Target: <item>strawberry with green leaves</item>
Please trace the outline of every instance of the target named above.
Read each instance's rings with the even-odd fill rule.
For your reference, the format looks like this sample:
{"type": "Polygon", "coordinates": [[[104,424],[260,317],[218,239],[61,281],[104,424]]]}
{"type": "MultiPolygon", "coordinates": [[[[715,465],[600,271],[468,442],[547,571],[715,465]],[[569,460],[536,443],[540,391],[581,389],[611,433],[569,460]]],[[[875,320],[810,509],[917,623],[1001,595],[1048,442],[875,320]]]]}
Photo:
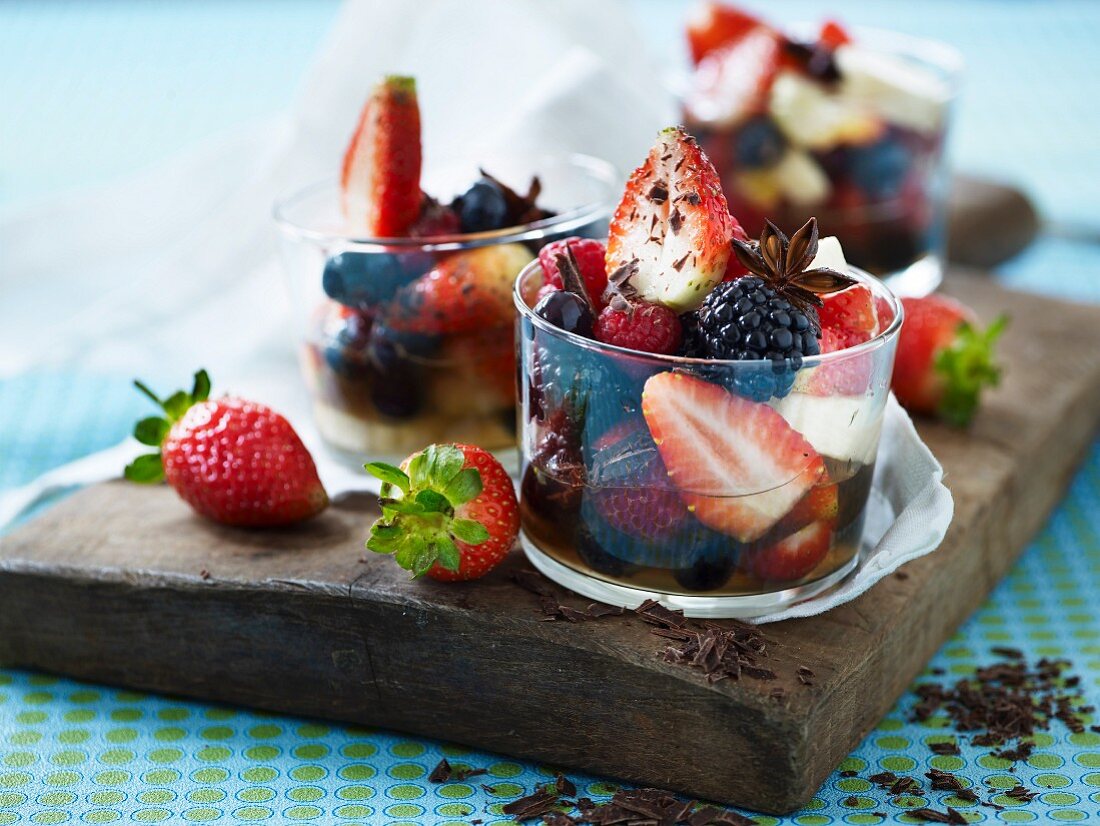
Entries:
{"type": "Polygon", "coordinates": [[[519,509],[512,481],[500,463],[488,451],[466,444],[432,445],[406,459],[400,467],[378,462],[365,465],[367,471],[384,482],[379,496],[382,515],[373,525],[366,547],[373,552],[392,555],[397,563],[418,577],[424,574],[441,581],[477,580],[502,561],[511,550],[519,530],[519,509]]]}
{"type": "Polygon", "coordinates": [[[134,382],[138,389],[160,407],[164,415],[139,420],[133,434],[140,443],[157,448],[158,452],[140,456],[124,469],[127,480],[142,483],[166,481],[196,512],[214,521],[233,526],[266,527],[287,525],[315,516],[327,507],[328,497],[320,481],[312,457],[286,419],[264,405],[237,398],[209,399],[211,383],[205,370],[196,373],[191,391],[179,391],[162,400],[140,381],[134,382]]]}
{"type": "Polygon", "coordinates": [[[918,298],[903,298],[904,320],[899,337],[891,386],[900,403],[912,412],[938,416],[955,425],[964,426],[971,421],[978,407],[982,389],[999,383],[1001,370],[995,359],[994,346],[1007,325],[1007,317],[1001,316],[982,331],[974,311],[959,302],[940,294],[918,298]]]}

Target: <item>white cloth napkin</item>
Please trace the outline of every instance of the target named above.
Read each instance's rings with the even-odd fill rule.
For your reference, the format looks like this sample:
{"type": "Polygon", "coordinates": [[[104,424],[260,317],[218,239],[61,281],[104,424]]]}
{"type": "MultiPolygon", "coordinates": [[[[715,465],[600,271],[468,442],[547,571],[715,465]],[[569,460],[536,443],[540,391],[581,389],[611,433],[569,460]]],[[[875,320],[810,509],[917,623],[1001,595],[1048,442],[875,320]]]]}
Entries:
{"type": "MultiPolygon", "coordinates": [[[[206,144],[151,172],[99,190],[0,213],[0,377],[40,367],[109,371],[184,381],[198,365],[212,369],[219,391],[231,391],[268,403],[288,417],[313,452],[330,495],[373,489],[371,480],[329,459],[312,424],[297,368],[270,213],[275,198],[290,190],[334,174],[366,95],[378,76],[400,72],[418,77],[428,159],[478,158],[490,165],[495,152],[576,151],[603,157],[625,173],[643,157],[658,130],[678,119],[675,103],[619,4],[605,0],[420,0],[413,2],[354,0],[345,4],[291,111],[206,144]]],[[[951,499],[940,483],[942,472],[899,408],[892,404],[883,437],[885,454],[877,470],[870,534],[877,540],[862,570],[829,596],[765,619],[814,614],[860,593],[898,565],[937,546],[951,517],[951,499]]],[[[129,442],[52,471],[29,485],[0,497],[0,529],[51,492],[116,477],[140,446],[129,442]]]]}

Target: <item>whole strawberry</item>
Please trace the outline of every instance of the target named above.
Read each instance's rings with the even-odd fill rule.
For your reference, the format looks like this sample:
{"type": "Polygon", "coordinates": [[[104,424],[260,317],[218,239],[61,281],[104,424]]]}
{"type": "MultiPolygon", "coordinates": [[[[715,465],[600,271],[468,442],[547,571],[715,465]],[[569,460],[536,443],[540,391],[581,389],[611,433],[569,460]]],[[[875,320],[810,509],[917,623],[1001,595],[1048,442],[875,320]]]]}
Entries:
{"type": "Polygon", "coordinates": [[[475,445],[432,445],[406,459],[400,468],[376,461],[365,466],[367,471],[383,481],[380,498],[382,516],[373,524],[366,548],[374,552],[393,555],[397,563],[417,576],[425,574],[440,581],[476,580],[500,563],[511,550],[519,530],[519,509],[512,481],[500,463],[489,453],[475,445]]]}
{"type": "Polygon", "coordinates": [[[264,405],[232,397],[209,401],[210,379],[204,370],[195,373],[193,388],[160,400],[145,384],[135,380],[136,387],[164,411],[164,417],[149,417],[138,422],[133,435],[143,444],[159,448],[158,452],[137,457],[125,470],[127,480],[150,484],[164,480],[199,514],[219,523],[236,526],[261,527],[288,525],[315,516],[327,507],[329,499],[318,477],[312,457],[286,419],[264,405]]]}
{"type": "Polygon", "coordinates": [[[999,383],[1001,371],[994,358],[994,344],[1007,325],[1007,317],[1001,316],[983,331],[977,325],[977,317],[971,309],[952,299],[938,294],[921,298],[903,298],[904,320],[899,338],[892,380],[892,388],[901,404],[912,412],[936,415],[956,425],[964,426],[970,422],[978,406],[982,389],[999,383]]]}

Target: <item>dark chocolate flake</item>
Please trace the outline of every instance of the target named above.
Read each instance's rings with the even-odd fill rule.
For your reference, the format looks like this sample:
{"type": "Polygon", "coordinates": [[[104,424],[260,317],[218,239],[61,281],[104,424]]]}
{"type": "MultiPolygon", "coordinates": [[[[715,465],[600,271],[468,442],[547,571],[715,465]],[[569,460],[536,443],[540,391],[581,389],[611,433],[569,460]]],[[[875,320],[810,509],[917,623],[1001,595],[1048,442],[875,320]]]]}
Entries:
{"type": "Polygon", "coordinates": [[[446,758],[442,758],[429,775],[428,780],[433,783],[437,784],[446,782],[452,777],[452,768],[446,758]]]}

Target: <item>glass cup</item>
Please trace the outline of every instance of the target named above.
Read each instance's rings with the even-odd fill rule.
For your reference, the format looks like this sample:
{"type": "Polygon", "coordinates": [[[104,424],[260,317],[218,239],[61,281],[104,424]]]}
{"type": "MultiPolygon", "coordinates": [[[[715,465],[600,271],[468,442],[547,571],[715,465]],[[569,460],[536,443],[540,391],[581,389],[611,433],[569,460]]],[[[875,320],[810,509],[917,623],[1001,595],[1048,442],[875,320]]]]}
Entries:
{"type": "MultiPolygon", "coordinates": [[[[511,296],[514,278],[544,244],[568,236],[603,237],[619,178],[611,164],[583,155],[519,157],[494,156],[485,168],[499,179],[522,190],[535,174],[543,187],[537,205],[558,214],[526,225],[479,233],[421,238],[368,238],[346,235],[339,207],[339,188],[335,182],[319,182],[277,203],[273,214],[281,233],[281,251],[289,281],[302,369],[312,399],[315,422],[328,448],[357,469],[367,460],[396,461],[434,441],[475,443],[515,462],[515,319],[511,296]],[[477,299],[465,300],[471,272],[478,285],[477,299]]],[[[424,171],[424,189],[445,203],[480,177],[477,164],[456,163],[424,171]]]]}
{"type": "Polygon", "coordinates": [[[781,226],[799,226],[816,215],[823,235],[842,237],[849,262],[889,281],[898,294],[926,294],[942,280],[948,179],[944,145],[963,66],[959,53],[945,44],[872,29],[855,29],[855,46],[837,52],[830,62],[819,63],[819,78],[782,70],[772,83],[766,101],[745,115],[734,115],[729,100],[723,100],[720,80],[708,89],[707,73],[692,76],[682,97],[685,122],[718,170],[730,208],[750,237],[759,237],[765,216],[781,226]],[[893,75],[896,89],[890,93],[879,80],[893,75]],[[906,73],[899,78],[893,72],[899,68],[906,73]]]}
{"type": "Polygon", "coordinates": [[[775,382],[772,362],[708,360],[638,353],[570,334],[535,315],[531,309],[544,275],[535,261],[517,279],[515,298],[519,312],[521,497],[522,545],[530,561],[547,577],[588,598],[631,608],[653,598],[693,616],[748,617],[770,613],[824,591],[856,569],[902,313],[900,303],[882,282],[854,267],[850,274],[873,291],[884,316],[881,332],[867,342],[845,350],[805,358],[801,367],[777,383],[790,391],[765,403],[744,398],[775,382]],[[733,470],[745,456],[756,458],[733,470]]]}

